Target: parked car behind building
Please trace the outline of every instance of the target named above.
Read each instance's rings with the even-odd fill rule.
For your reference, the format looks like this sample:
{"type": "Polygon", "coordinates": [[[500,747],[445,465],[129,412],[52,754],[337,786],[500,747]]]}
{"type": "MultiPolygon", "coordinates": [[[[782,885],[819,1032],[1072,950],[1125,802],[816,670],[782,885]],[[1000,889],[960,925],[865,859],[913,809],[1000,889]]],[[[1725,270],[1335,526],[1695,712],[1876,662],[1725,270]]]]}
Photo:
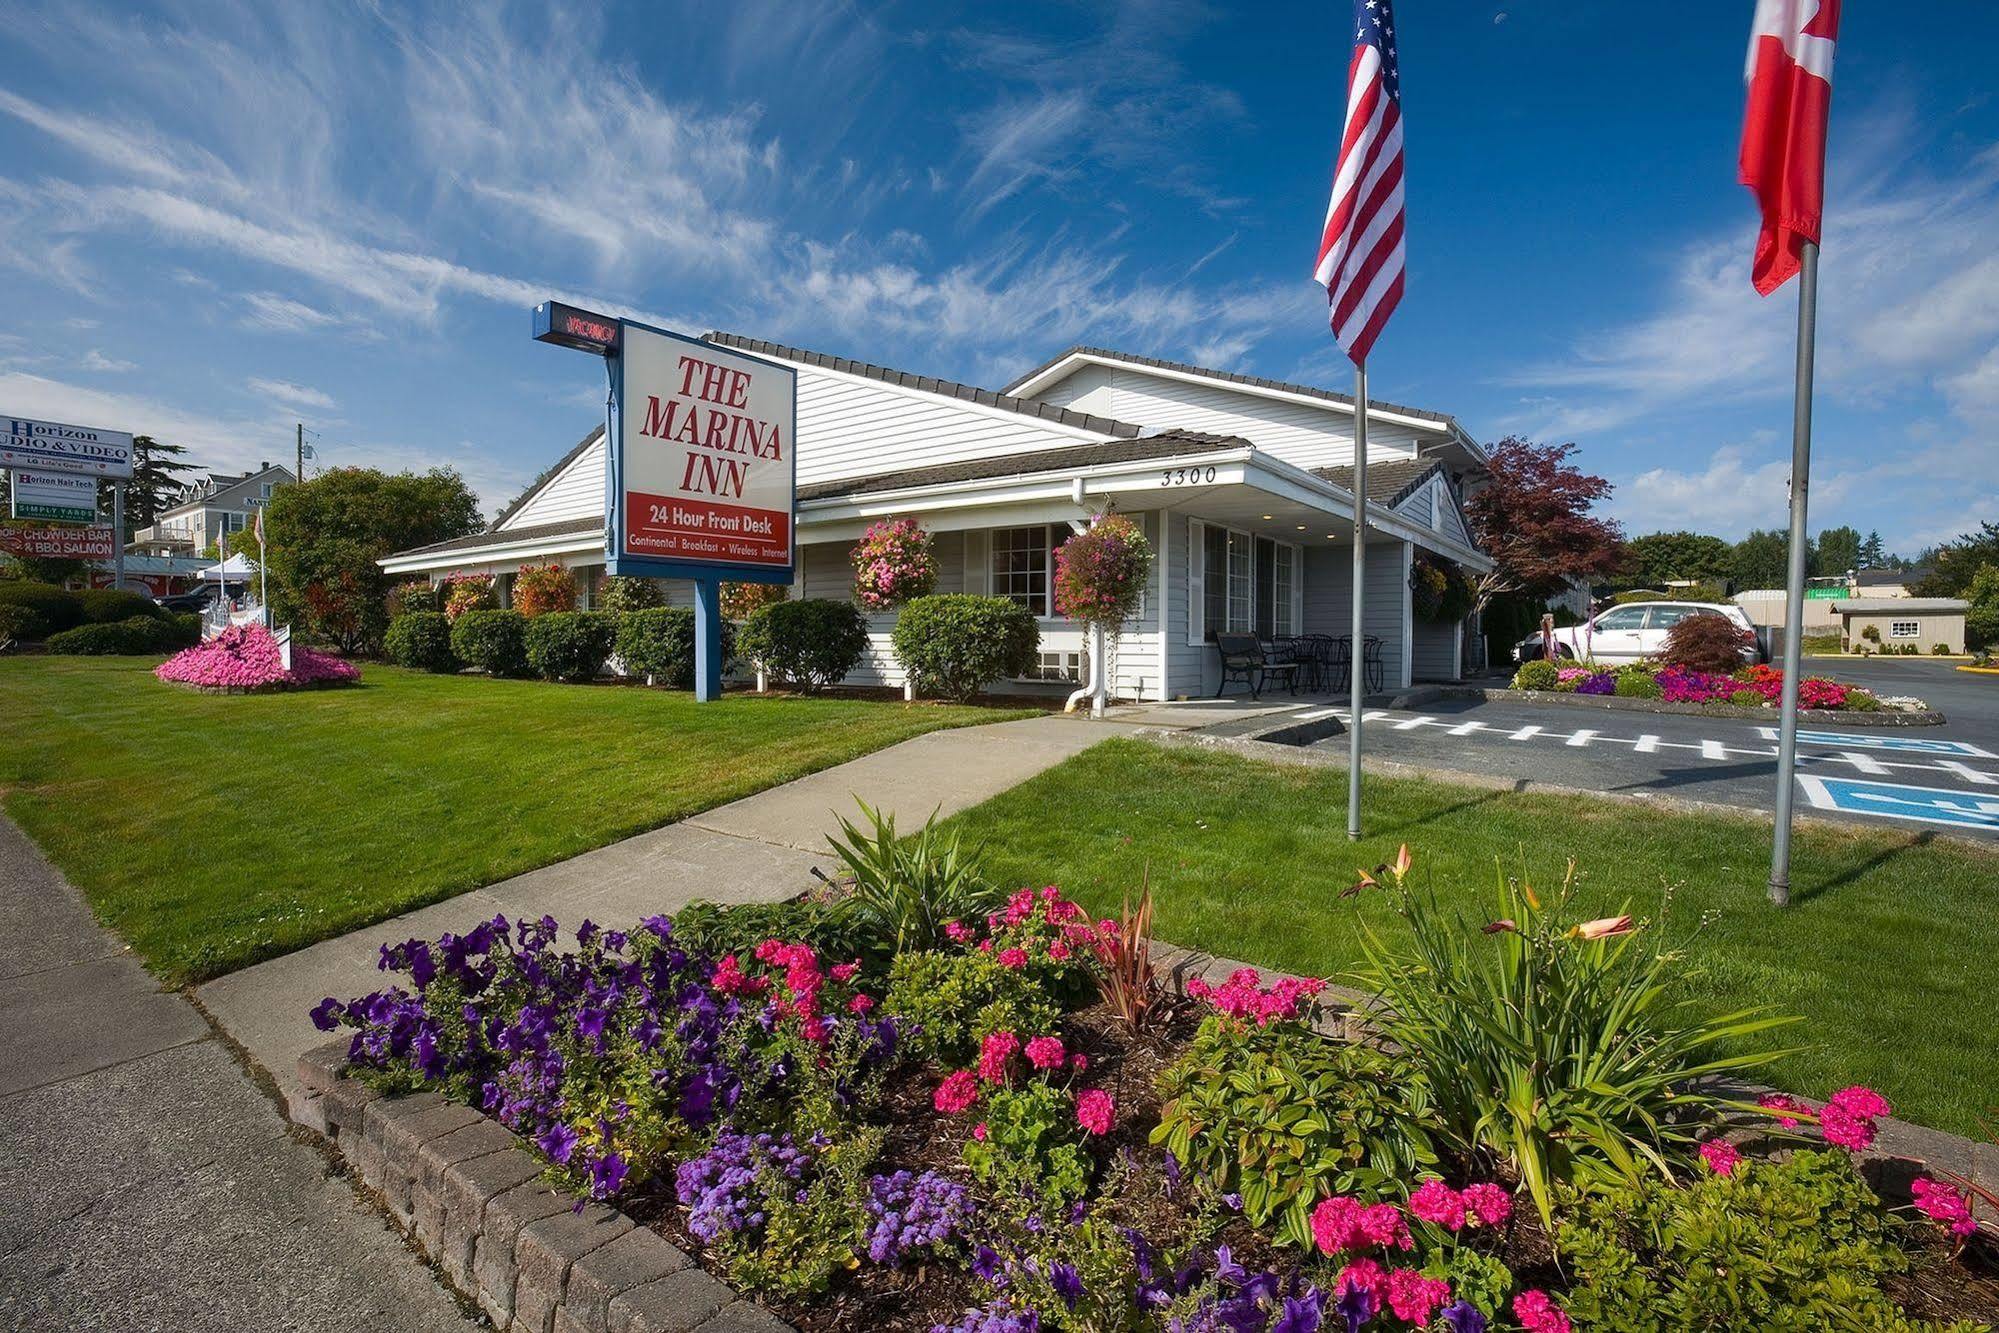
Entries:
{"type": "MultiPolygon", "coordinates": [[[[1557,656],[1608,663],[1632,662],[1657,655],[1663,649],[1670,628],[1690,615],[1709,614],[1721,616],[1739,627],[1747,636],[1743,652],[1745,664],[1763,660],[1768,647],[1758,641],[1752,621],[1740,606],[1711,603],[1661,601],[1628,603],[1608,608],[1585,623],[1553,630],[1557,656]]],[[[1545,652],[1542,636],[1538,632],[1516,643],[1514,654],[1519,662],[1541,659],[1545,652]]]]}

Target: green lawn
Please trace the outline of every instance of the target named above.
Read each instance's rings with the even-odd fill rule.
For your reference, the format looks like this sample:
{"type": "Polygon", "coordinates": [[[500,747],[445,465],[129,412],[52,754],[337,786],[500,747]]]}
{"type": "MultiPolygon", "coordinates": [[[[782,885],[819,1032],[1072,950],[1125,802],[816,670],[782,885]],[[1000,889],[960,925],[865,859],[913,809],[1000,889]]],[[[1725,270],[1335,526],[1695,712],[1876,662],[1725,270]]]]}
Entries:
{"type": "Polygon", "coordinates": [[[5,808],[167,982],[198,981],[611,842],[928,731],[1020,715],[984,709],[853,700],[739,696],[698,707],[687,693],[436,676],[367,665],[360,688],[249,696],[202,695],[155,682],[149,658],[0,658],[0,785],[5,808]]]}
{"type": "Polygon", "coordinates": [[[1307,769],[1120,740],[1108,742],[958,817],[1004,884],[1058,883],[1106,913],[1149,866],[1160,938],[1281,969],[1336,977],[1357,965],[1356,913],[1395,936],[1399,923],[1379,894],[1341,901],[1356,868],[1385,862],[1405,840],[1416,855],[1417,877],[1479,925],[1490,919],[1496,863],[1525,868],[1536,886],[1556,885],[1571,854],[1585,876],[1580,901],[1587,916],[1608,915],[1627,902],[1639,914],[1656,915],[1670,884],[1669,935],[1683,939],[1716,914],[1694,943],[1686,985],[1697,1000],[1720,1009],[1767,1003],[1808,1020],[1778,1036],[1811,1049],[1772,1068],[1769,1080],[1817,1096],[1860,1081],[1882,1090],[1908,1120],[1969,1134],[1999,1101],[1999,853],[1891,829],[1799,827],[1794,845],[1794,906],[1781,912],[1765,902],[1770,832],[1753,821],[1670,813],[1603,801],[1482,790],[1427,781],[1368,779],[1363,792],[1369,838],[1356,846],[1345,839],[1345,770],[1307,769]]]}

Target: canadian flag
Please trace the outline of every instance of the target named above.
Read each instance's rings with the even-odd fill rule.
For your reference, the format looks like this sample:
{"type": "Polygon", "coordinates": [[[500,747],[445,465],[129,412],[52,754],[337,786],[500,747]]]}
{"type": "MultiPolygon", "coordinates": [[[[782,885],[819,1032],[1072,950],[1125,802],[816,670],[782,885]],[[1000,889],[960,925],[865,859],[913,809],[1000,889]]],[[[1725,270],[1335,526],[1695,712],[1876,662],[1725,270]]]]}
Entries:
{"type": "Polygon", "coordinates": [[[1768,295],[1799,271],[1801,245],[1819,242],[1823,207],[1824,168],[1833,60],[1841,0],[1757,0],[1745,72],[1748,94],[1740,151],[1740,180],[1756,193],[1763,217],[1752,268],[1752,280],[1759,294],[1768,295]]]}

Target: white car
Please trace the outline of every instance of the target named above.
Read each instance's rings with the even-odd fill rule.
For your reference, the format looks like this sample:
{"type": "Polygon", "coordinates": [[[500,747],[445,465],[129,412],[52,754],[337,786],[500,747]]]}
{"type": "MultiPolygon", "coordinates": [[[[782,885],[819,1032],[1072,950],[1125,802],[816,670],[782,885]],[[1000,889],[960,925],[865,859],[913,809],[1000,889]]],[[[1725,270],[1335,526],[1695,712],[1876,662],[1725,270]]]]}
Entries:
{"type": "MultiPolygon", "coordinates": [[[[1702,614],[1720,615],[1744,632],[1743,660],[1749,665],[1763,659],[1757,629],[1740,605],[1666,601],[1626,603],[1606,609],[1586,623],[1554,629],[1557,656],[1611,664],[1631,662],[1656,656],[1664,647],[1669,628],[1690,616],[1702,614]]],[[[1537,632],[1515,645],[1515,657],[1520,663],[1544,657],[1542,634],[1537,632]]]]}

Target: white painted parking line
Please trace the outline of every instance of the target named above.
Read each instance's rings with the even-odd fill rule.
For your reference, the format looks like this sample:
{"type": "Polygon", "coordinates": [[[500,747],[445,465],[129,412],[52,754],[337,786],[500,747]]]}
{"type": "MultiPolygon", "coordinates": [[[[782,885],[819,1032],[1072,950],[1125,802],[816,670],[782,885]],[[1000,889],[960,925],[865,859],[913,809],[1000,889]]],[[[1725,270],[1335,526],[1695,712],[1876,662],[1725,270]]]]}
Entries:
{"type": "Polygon", "coordinates": [[[1949,760],[1941,760],[1934,766],[1938,769],[1953,773],[1960,777],[1979,785],[1999,785],[1999,777],[1973,768],[1961,761],[1949,760]]]}
{"type": "Polygon", "coordinates": [[[1635,745],[1634,753],[1645,754],[1657,753],[1661,739],[1657,735],[1647,734],[1640,736],[1635,745]]]}
{"type": "Polygon", "coordinates": [[[1700,743],[1702,758],[1714,761],[1726,761],[1728,754],[1728,748],[1719,741],[1703,739],[1700,743]]]}
{"type": "Polygon", "coordinates": [[[1542,732],[1543,728],[1538,725],[1527,725],[1519,728],[1507,735],[1506,739],[1513,741],[1521,741],[1530,739],[1542,732]]]}
{"type": "Polygon", "coordinates": [[[1868,776],[1887,777],[1893,775],[1892,770],[1884,764],[1871,756],[1857,752],[1844,752],[1836,757],[1850,764],[1859,772],[1868,776]]]}
{"type": "Polygon", "coordinates": [[[1334,708],[1325,708],[1299,714],[1296,720],[1301,721],[1314,721],[1329,717],[1342,715],[1342,710],[1334,708]]]}
{"type": "Polygon", "coordinates": [[[1580,729],[1569,736],[1565,742],[1567,746],[1575,748],[1586,747],[1591,739],[1597,735],[1595,731],[1587,729],[1580,729]]]}
{"type": "Polygon", "coordinates": [[[1447,728],[1447,734],[1453,736],[1467,736],[1485,730],[1485,723],[1475,720],[1447,728]]]}
{"type": "MultiPolygon", "coordinates": [[[[1801,743],[1833,747],[1845,750],[1861,749],[1885,750],[1976,758],[1999,758],[1970,742],[1894,734],[1865,734],[1817,730],[1800,730],[1796,736],[1801,743]]],[[[1762,725],[1759,730],[1764,739],[1775,741],[1778,736],[1778,728],[1762,725]]]]}
{"type": "Polygon", "coordinates": [[[1432,717],[1425,715],[1411,718],[1395,723],[1395,730],[1412,730],[1426,725],[1434,721],[1432,717]]]}

